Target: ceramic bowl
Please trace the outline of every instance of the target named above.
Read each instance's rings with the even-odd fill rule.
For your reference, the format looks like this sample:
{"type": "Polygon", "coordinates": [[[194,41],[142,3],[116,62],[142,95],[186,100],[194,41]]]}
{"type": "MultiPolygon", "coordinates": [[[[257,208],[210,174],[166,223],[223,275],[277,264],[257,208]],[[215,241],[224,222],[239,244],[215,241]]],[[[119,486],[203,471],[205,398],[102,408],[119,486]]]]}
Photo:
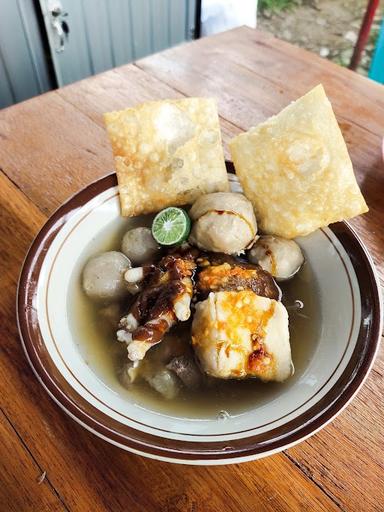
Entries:
{"type": "MultiPolygon", "coordinates": [[[[311,271],[311,285],[316,290],[317,304],[316,311],[318,326],[315,343],[291,383],[281,387],[258,404],[234,415],[196,418],[183,415],[161,413],[128,398],[106,384],[91,368],[83,356],[69,320],[70,280],[83,251],[102,230],[118,230],[132,222],[120,217],[116,176],[111,174],[86,187],[58,209],[48,221],[34,241],[25,260],[20,279],[18,295],[18,319],[21,338],[27,357],[39,381],[58,405],[85,428],[109,442],[126,450],[153,458],[177,463],[200,464],[219,464],[236,463],[264,457],[287,448],[305,439],[326,425],[347,405],[362,385],[373,363],[381,334],[381,301],[378,281],[372,261],[362,242],[346,222],[337,223],[298,240],[311,271]]],[[[231,181],[234,191],[240,188],[233,175],[231,181]]]]}

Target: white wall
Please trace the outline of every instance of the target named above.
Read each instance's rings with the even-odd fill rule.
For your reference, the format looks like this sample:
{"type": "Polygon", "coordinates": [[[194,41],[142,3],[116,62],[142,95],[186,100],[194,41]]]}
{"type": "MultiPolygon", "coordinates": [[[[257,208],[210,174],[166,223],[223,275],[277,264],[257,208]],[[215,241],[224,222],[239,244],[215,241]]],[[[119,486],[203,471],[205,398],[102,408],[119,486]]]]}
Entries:
{"type": "Polygon", "coordinates": [[[203,36],[225,31],[243,25],[247,25],[255,28],[257,20],[257,0],[202,0],[201,15],[201,35],[203,36]]]}

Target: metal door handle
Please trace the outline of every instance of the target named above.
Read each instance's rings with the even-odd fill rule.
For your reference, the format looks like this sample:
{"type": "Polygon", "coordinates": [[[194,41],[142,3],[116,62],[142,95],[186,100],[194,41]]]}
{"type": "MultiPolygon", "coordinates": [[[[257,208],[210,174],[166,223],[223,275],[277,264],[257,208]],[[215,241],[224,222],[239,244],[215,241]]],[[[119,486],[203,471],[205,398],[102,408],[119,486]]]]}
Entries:
{"type": "Polygon", "coordinates": [[[65,48],[65,37],[66,35],[64,30],[62,26],[62,22],[58,19],[56,19],[52,21],[52,26],[54,30],[55,31],[59,41],[59,44],[55,49],[56,52],[59,53],[63,52],[65,48]]]}
{"type": "Polygon", "coordinates": [[[68,13],[64,11],[60,5],[56,4],[51,10],[51,13],[53,17],[57,17],[62,16],[62,17],[67,16],[68,13]]]}
{"type": "Polygon", "coordinates": [[[60,0],[51,0],[48,4],[48,10],[50,17],[51,26],[57,42],[55,45],[55,53],[62,53],[65,49],[65,43],[69,33],[69,27],[67,22],[63,18],[68,15],[63,9],[60,0]]]}

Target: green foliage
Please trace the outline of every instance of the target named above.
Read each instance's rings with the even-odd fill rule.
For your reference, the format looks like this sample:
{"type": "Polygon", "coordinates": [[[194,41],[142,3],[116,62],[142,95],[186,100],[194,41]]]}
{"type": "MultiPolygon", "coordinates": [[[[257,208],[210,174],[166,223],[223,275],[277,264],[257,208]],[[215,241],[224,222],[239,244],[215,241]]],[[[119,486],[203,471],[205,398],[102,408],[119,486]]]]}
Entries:
{"type": "Polygon", "coordinates": [[[297,1],[295,0],[259,0],[259,6],[262,11],[264,10],[268,10],[274,12],[285,10],[286,10],[293,7],[293,6],[297,5],[297,1]]]}

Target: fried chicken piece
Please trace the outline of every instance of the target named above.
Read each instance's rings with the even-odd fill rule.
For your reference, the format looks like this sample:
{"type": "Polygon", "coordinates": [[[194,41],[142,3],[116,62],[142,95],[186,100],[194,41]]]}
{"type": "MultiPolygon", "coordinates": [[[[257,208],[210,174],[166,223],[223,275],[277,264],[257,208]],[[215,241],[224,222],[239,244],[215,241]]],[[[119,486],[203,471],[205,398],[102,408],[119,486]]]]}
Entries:
{"type": "Polygon", "coordinates": [[[128,356],[131,361],[142,360],[149,349],[154,345],[162,341],[164,334],[178,321],[186,321],[190,316],[190,305],[193,293],[193,287],[192,278],[196,268],[195,259],[198,253],[196,250],[188,248],[179,250],[163,257],[157,265],[151,265],[133,269],[126,273],[126,278],[131,284],[134,280],[141,281],[141,292],[127,315],[121,318],[117,335],[118,340],[128,343],[128,356]]]}
{"type": "Polygon", "coordinates": [[[196,259],[199,269],[196,286],[197,293],[199,301],[205,299],[210,292],[227,291],[237,291],[250,290],[260,296],[276,300],[281,299],[281,291],[270,274],[264,270],[259,266],[240,261],[233,257],[224,254],[214,253],[205,253],[196,259]]]}

